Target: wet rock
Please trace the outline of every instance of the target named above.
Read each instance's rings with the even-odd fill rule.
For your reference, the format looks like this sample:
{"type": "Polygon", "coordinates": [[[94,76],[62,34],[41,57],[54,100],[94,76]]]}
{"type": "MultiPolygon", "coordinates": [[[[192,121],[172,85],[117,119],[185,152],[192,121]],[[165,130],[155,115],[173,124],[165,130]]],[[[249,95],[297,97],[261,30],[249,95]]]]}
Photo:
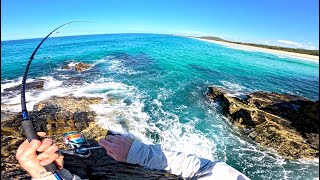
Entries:
{"type": "Polygon", "coordinates": [[[80,62],[81,63],[76,64],[75,66],[75,70],[78,71],[83,71],[89,69],[92,65],[80,62]]]}
{"type": "Polygon", "coordinates": [[[259,91],[247,95],[247,97],[243,99],[229,96],[226,90],[218,87],[209,87],[207,96],[212,100],[219,101],[223,112],[235,125],[243,128],[249,137],[265,147],[274,149],[281,155],[288,159],[309,158],[319,157],[319,101],[315,102],[309,100],[305,98],[288,94],[283,94],[264,92],[259,91]]]}
{"type": "Polygon", "coordinates": [[[70,70],[74,70],[80,72],[87,70],[91,67],[93,66],[90,64],[85,63],[81,62],[80,62],[78,63],[77,63],[73,66],[69,65],[69,64],[62,67],[62,69],[70,70]]]}
{"type": "Polygon", "coordinates": [[[84,84],[85,82],[84,80],[78,77],[72,77],[68,79],[64,81],[63,81],[62,85],[65,86],[80,86],[84,84]]]}
{"type": "Polygon", "coordinates": [[[1,121],[4,122],[8,121],[12,121],[17,118],[18,114],[15,112],[5,111],[1,111],[1,121]]]}
{"type": "MultiPolygon", "coordinates": [[[[25,85],[25,89],[28,90],[36,89],[43,90],[44,85],[45,81],[45,80],[40,79],[35,81],[29,82],[28,81],[25,85]]],[[[21,84],[16,86],[15,86],[4,89],[4,92],[13,91],[20,91],[21,89],[21,84]]]]}
{"type": "MultiPolygon", "coordinates": [[[[72,131],[80,131],[92,146],[98,146],[97,141],[101,138],[106,138],[107,130],[96,124],[95,119],[96,114],[90,109],[90,105],[101,103],[102,99],[98,98],[77,97],[67,96],[65,97],[52,97],[44,101],[37,103],[29,114],[30,119],[32,120],[36,131],[42,131],[46,132],[48,136],[52,138],[55,144],[62,149],[68,149],[63,143],[63,134],[72,131]]],[[[93,155],[88,158],[82,158],[75,156],[64,154],[65,159],[64,163],[64,167],[74,174],[78,174],[81,178],[98,179],[178,179],[177,177],[161,171],[152,170],[148,170],[140,166],[117,162],[107,155],[105,150],[101,149],[92,150],[93,155]]],[[[25,135],[21,126],[22,113],[14,113],[6,111],[1,111],[1,119],[5,118],[1,123],[1,178],[6,179],[19,179],[30,178],[25,171],[21,169],[15,157],[15,154],[18,147],[25,139],[25,135]]]]}

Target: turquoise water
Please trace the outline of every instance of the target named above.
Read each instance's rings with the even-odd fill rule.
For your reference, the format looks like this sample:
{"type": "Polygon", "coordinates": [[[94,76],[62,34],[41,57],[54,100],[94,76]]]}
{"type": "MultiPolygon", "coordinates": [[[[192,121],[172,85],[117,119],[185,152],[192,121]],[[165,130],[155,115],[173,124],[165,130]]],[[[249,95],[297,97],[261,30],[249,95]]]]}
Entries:
{"type": "MultiPolygon", "coordinates": [[[[310,61],[279,56],[265,53],[234,49],[220,45],[183,37],[149,34],[114,34],[110,35],[75,36],[48,39],[39,50],[30,68],[29,79],[35,79],[41,77],[49,80],[44,92],[30,92],[27,96],[30,110],[35,102],[53,95],[72,94],[76,96],[96,96],[114,99],[115,104],[92,107],[99,115],[98,122],[103,126],[110,129],[115,128],[134,135],[145,142],[161,143],[165,148],[197,154],[210,159],[220,159],[253,179],[313,179],[319,177],[318,162],[292,161],[285,160],[278,156],[270,150],[264,149],[257,145],[230,124],[226,118],[220,114],[218,105],[207,100],[205,96],[206,88],[210,85],[217,85],[227,88],[235,95],[259,90],[293,94],[303,96],[312,100],[319,100],[319,62],[310,61]],[[89,70],[82,73],[61,70],[61,66],[81,61],[95,65],[89,70]],[[72,76],[84,78],[87,84],[83,86],[63,86],[61,82],[72,76]]],[[[1,64],[1,83],[3,87],[9,87],[20,82],[28,58],[41,39],[1,42],[1,64]]],[[[20,102],[18,96],[1,96],[2,103],[12,104],[20,102]]],[[[10,110],[19,111],[19,107],[14,107],[10,110]]]]}

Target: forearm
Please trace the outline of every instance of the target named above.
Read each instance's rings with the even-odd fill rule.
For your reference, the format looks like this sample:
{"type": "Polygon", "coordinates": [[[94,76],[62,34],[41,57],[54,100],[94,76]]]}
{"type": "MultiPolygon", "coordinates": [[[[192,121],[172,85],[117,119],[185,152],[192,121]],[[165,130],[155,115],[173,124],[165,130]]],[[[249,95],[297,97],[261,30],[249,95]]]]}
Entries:
{"type": "Polygon", "coordinates": [[[243,177],[242,179],[249,179],[244,175],[233,168],[222,162],[217,161],[213,162],[207,159],[196,157],[198,156],[178,152],[162,151],[160,144],[154,145],[146,145],[137,141],[134,141],[129,151],[127,159],[127,163],[138,164],[144,166],[151,169],[166,170],[173,174],[174,174],[186,179],[194,178],[209,177],[211,176],[217,179],[221,178],[224,179],[235,179],[243,177]]]}
{"type": "Polygon", "coordinates": [[[179,176],[185,178],[195,177],[198,174],[196,174],[202,167],[205,171],[206,167],[210,167],[211,161],[204,159],[198,158],[193,155],[189,155],[178,152],[171,152],[162,150],[160,144],[152,145],[147,145],[142,143],[138,141],[134,141],[129,151],[127,159],[127,163],[138,164],[144,166],[151,169],[166,170],[171,173],[179,176]]]}

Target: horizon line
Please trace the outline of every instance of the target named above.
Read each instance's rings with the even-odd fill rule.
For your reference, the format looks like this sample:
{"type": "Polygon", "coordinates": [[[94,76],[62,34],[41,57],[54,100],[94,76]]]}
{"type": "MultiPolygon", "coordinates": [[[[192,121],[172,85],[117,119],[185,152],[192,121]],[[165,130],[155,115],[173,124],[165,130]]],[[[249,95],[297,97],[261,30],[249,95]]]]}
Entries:
{"type": "MultiPolygon", "coordinates": [[[[195,36],[179,34],[169,33],[171,34],[161,33],[156,33],[138,32],[128,32],[124,33],[104,33],[98,34],[100,33],[94,34],[87,34],[69,35],[48,37],[51,38],[55,38],[68,37],[83,36],[87,36],[104,35],[108,35],[125,34],[147,34],[164,35],[174,36],[183,37],[187,37],[185,38],[192,37],[216,37],[218,36],[207,36],[209,35],[203,36],[195,36]]],[[[30,38],[20,39],[2,40],[1,39],[1,43],[3,42],[16,41],[29,40],[42,39],[46,37],[44,36],[45,37],[30,38]]],[[[310,50],[319,51],[319,49],[303,49],[306,50],[310,50]]],[[[289,48],[289,47],[282,46],[277,46],[273,45],[271,46],[280,47],[289,48]]],[[[249,43],[244,41],[243,41],[239,41],[241,43],[249,43]]],[[[292,48],[291,46],[290,48],[295,49],[300,49],[298,48],[292,48]]],[[[259,45],[265,45],[263,44],[256,44],[259,45]]],[[[233,42],[237,42],[238,41],[233,41],[233,42]]],[[[226,40],[222,38],[221,38],[221,39],[226,40]]],[[[268,46],[270,46],[269,44],[268,46]]],[[[219,38],[221,37],[218,37],[219,38]]]]}
{"type": "MultiPolygon", "coordinates": [[[[168,35],[183,36],[183,35],[174,34],[170,33],[172,34],[160,33],[155,33],[139,32],[127,32],[125,33],[104,33],[98,34],[100,33],[94,34],[83,34],[69,35],[55,36],[51,37],[51,35],[49,38],[67,37],[80,36],[88,36],[101,35],[122,34],[149,34],[164,35],[168,35]]],[[[1,42],[10,41],[28,40],[41,39],[45,38],[45,36],[43,37],[28,38],[18,39],[13,39],[1,40],[1,42]]],[[[186,35],[185,37],[187,37],[186,35]]]]}

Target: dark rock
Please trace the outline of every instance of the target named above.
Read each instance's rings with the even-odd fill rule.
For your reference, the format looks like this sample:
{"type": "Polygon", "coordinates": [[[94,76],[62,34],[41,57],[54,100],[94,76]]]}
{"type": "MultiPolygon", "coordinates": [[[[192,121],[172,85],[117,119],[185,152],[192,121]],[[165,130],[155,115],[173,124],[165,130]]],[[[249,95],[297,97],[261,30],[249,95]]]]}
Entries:
{"type": "MultiPolygon", "coordinates": [[[[28,81],[25,85],[25,89],[27,90],[38,89],[43,90],[45,80],[40,79],[35,81],[29,82],[28,81]]],[[[4,89],[4,92],[9,91],[20,91],[21,89],[21,84],[13,87],[12,87],[4,89]]]]}
{"type": "Polygon", "coordinates": [[[1,111],[1,121],[4,122],[8,121],[12,121],[17,118],[18,114],[15,112],[5,111],[1,111]]]}
{"type": "Polygon", "coordinates": [[[65,86],[80,86],[84,84],[85,82],[84,80],[78,77],[72,77],[68,79],[64,81],[63,81],[62,85],[65,86]]]}
{"type": "Polygon", "coordinates": [[[209,87],[208,90],[208,96],[213,99],[219,98],[223,98],[222,97],[225,93],[225,92],[222,88],[216,87],[209,87]]]}
{"type": "Polygon", "coordinates": [[[69,70],[72,68],[72,67],[68,65],[64,65],[62,68],[62,69],[69,70]]]}
{"type": "Polygon", "coordinates": [[[277,104],[279,104],[291,101],[310,101],[307,99],[302,97],[289,94],[283,94],[273,93],[275,92],[270,93],[259,91],[255,92],[254,92],[248,95],[249,99],[247,99],[247,102],[252,105],[255,106],[260,109],[277,104]]]}
{"type": "Polygon", "coordinates": [[[226,90],[216,87],[209,87],[208,92],[208,96],[210,99],[220,101],[222,108],[222,112],[235,124],[245,129],[249,137],[265,147],[272,148],[282,155],[286,158],[290,159],[319,157],[319,101],[314,102],[302,97],[288,94],[283,94],[263,92],[255,92],[250,94],[244,99],[228,96],[226,90]]]}
{"type": "Polygon", "coordinates": [[[319,134],[314,133],[310,133],[305,135],[307,136],[307,141],[313,148],[318,149],[319,149],[319,134]]]}
{"type": "MultiPolygon", "coordinates": [[[[32,120],[36,131],[45,131],[53,140],[58,147],[62,149],[67,149],[63,143],[63,134],[74,130],[81,132],[84,136],[93,146],[98,146],[97,141],[101,138],[106,138],[107,130],[97,125],[95,121],[96,114],[90,110],[89,106],[97,103],[101,103],[102,98],[97,98],[75,97],[68,96],[64,97],[52,97],[35,105],[33,110],[29,114],[30,119],[32,120]]],[[[65,159],[64,163],[64,167],[74,174],[78,174],[81,178],[98,179],[178,179],[177,177],[162,171],[150,170],[140,166],[117,162],[107,155],[105,150],[101,149],[92,150],[92,155],[88,158],[82,158],[75,156],[64,154],[65,159]]],[[[6,179],[31,179],[20,166],[15,158],[15,154],[18,147],[25,139],[25,135],[21,126],[21,113],[14,113],[5,111],[1,111],[1,120],[3,117],[6,121],[1,121],[1,178],[6,179]]]]}

